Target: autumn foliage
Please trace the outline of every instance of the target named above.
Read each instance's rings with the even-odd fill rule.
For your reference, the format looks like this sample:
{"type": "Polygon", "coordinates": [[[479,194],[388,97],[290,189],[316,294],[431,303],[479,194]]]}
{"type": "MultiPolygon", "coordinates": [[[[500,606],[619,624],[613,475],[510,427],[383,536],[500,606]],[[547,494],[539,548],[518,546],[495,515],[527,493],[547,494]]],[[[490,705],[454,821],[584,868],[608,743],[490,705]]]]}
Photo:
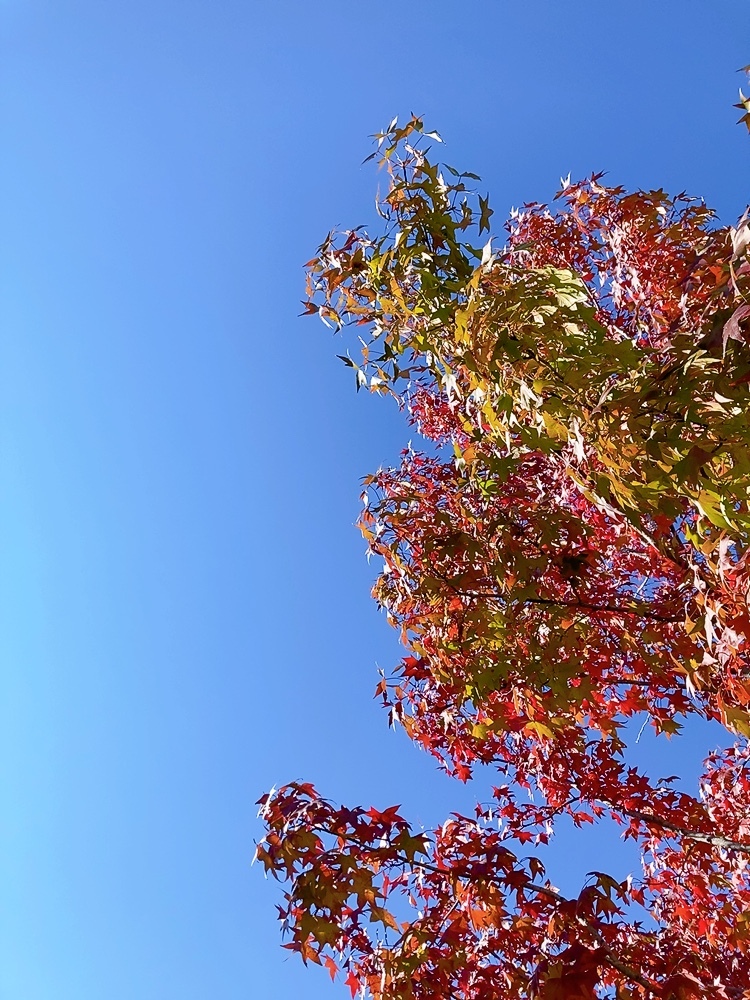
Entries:
{"type": "Polygon", "coordinates": [[[399,465],[367,477],[361,530],[382,568],[373,593],[406,646],[403,660],[376,688],[393,721],[462,781],[480,764],[495,768],[495,784],[471,818],[455,814],[431,833],[414,830],[397,810],[336,807],[308,784],[292,784],[260,800],[266,831],[257,854],[266,869],[287,883],[281,915],[290,948],[376,1000],[506,1000],[750,998],[750,424],[750,230],[721,227],[699,200],[604,186],[601,176],[563,186],[554,208],[529,204],[510,218],[503,240],[488,240],[492,211],[470,188],[476,177],[434,163],[428,150],[439,138],[415,118],[376,137],[390,185],[382,202],[383,234],[374,238],[359,230],[329,236],[309,266],[309,311],[337,329],[353,326],[362,341],[361,357],[344,357],[362,387],[398,398],[425,444],[404,451],[399,465]],[[576,897],[563,896],[530,850],[549,841],[561,816],[580,824],[613,820],[641,849],[644,869],[637,879],[592,872],[576,897]],[[644,718],[667,739],[692,715],[721,722],[727,731],[727,747],[710,755],[695,795],[648,777],[629,761],[628,740],[644,718]]]}

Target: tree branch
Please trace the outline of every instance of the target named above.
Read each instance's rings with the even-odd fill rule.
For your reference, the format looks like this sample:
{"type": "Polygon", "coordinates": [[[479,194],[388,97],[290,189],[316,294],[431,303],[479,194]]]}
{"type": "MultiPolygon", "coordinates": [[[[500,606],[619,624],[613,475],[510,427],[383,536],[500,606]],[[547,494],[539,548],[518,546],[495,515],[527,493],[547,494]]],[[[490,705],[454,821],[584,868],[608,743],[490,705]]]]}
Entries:
{"type": "Polygon", "coordinates": [[[586,612],[627,615],[633,615],[658,621],[677,624],[681,623],[685,620],[680,616],[672,616],[662,615],[650,610],[650,605],[638,601],[634,606],[626,607],[610,604],[595,604],[584,601],[566,601],[552,598],[528,597],[521,599],[514,599],[512,595],[506,596],[496,591],[467,591],[455,586],[449,579],[438,572],[433,567],[433,572],[459,596],[499,600],[507,604],[535,604],[545,606],[553,606],[586,612]]]}
{"type": "Polygon", "coordinates": [[[606,804],[628,816],[638,820],[646,825],[653,824],[676,834],[683,838],[694,841],[729,850],[750,854],[750,843],[739,842],[720,834],[710,834],[686,828],[655,815],[625,808],[610,802],[606,804]]]}

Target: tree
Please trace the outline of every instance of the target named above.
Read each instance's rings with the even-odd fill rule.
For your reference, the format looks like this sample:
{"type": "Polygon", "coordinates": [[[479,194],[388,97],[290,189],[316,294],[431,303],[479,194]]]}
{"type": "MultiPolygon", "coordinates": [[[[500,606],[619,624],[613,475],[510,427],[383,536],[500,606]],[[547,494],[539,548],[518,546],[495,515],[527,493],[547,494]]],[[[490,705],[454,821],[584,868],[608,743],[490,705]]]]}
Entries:
{"type": "Polygon", "coordinates": [[[372,552],[384,561],[373,594],[401,635],[407,655],[376,690],[395,723],[464,782],[478,763],[496,767],[498,782],[471,817],[453,814],[438,831],[415,832],[397,810],[337,807],[308,784],[294,783],[260,800],[267,831],[256,856],[288,886],[281,914],[291,949],[377,1000],[627,998],[750,997],[750,426],[750,230],[745,219],[736,228],[720,227],[700,200],[605,186],[600,175],[562,188],[555,209],[532,203],[511,216],[503,249],[492,249],[488,200],[468,190],[476,176],[434,164],[421,119],[375,137],[390,183],[380,207],[385,231],[376,239],[359,230],[329,236],[310,264],[307,310],[337,329],[353,325],[363,344],[361,359],[343,358],[363,388],[396,398],[425,442],[422,451],[405,450],[398,466],[367,477],[361,528],[372,552]],[[643,877],[637,880],[592,871],[577,898],[560,894],[529,847],[546,843],[563,815],[579,826],[612,819],[643,852],[643,877]],[[664,738],[678,736],[686,716],[721,721],[733,744],[708,756],[698,795],[673,788],[673,779],[653,781],[628,760],[628,742],[644,716],[664,738]]]}

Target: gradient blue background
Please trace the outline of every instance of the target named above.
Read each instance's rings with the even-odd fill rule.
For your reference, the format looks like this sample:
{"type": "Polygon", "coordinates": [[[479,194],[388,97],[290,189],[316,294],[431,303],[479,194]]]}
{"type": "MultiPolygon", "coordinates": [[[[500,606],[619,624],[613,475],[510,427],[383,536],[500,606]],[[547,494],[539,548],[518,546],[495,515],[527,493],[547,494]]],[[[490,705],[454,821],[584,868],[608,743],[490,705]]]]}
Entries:
{"type": "MultiPolygon", "coordinates": [[[[614,183],[697,192],[732,222],[745,206],[750,142],[734,121],[739,66],[750,61],[750,9],[735,0],[591,3],[419,0],[381,3],[208,0],[0,0],[2,101],[1,118],[0,613],[2,821],[0,829],[0,999],[5,1000],[206,1000],[332,998],[349,992],[280,950],[273,906],[280,889],[251,867],[257,796],[274,783],[306,777],[338,801],[403,805],[416,822],[437,823],[475,795],[437,774],[431,762],[391,731],[372,697],[376,665],[397,659],[396,643],[368,598],[371,575],[355,528],[360,476],[395,457],[409,435],[392,406],[355,393],[329,333],[315,321],[297,319],[304,262],[330,227],[371,220],[376,175],[359,163],[370,150],[366,135],[414,109],[445,135],[447,161],[482,174],[500,221],[512,205],[551,197],[561,176],[606,169],[614,183]]],[[[615,836],[598,833],[561,837],[550,862],[556,883],[573,890],[591,866],[628,870],[635,861],[615,836]]],[[[643,738],[637,750],[646,766],[691,777],[712,733],[694,732],[677,748],[643,738]]]]}

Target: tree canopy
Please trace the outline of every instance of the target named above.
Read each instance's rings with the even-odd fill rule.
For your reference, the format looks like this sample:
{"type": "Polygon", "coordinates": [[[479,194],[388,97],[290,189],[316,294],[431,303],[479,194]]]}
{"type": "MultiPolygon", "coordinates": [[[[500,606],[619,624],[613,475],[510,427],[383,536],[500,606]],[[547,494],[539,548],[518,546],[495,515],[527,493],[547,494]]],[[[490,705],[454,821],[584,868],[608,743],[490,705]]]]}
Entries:
{"type": "Polygon", "coordinates": [[[750,997],[750,423],[750,226],[722,227],[699,199],[606,186],[602,175],[564,184],[553,206],[528,204],[509,218],[502,239],[490,239],[492,209],[473,189],[479,178],[433,160],[440,138],[414,117],[377,135],[377,158],[389,176],[378,237],[361,229],[329,235],[309,265],[306,312],[359,335],[361,354],[342,356],[362,388],[398,399],[424,445],[404,450],[399,465],[367,476],[360,525],[371,553],[383,561],[373,594],[401,635],[406,655],[376,689],[394,722],[456,777],[467,781],[477,764],[493,766],[497,781],[471,817],[453,813],[437,831],[415,831],[396,808],[347,808],[332,804],[307,783],[293,783],[260,800],[266,831],[257,858],[288,886],[280,915],[292,949],[376,1000],[630,998],[750,997]],[[549,841],[561,816],[579,825],[613,820],[643,853],[641,878],[592,872],[576,897],[565,897],[530,850],[549,841]],[[709,755],[695,795],[647,775],[628,756],[634,720],[647,719],[664,738],[676,736],[690,716],[719,721],[728,731],[727,747],[709,755]]]}

